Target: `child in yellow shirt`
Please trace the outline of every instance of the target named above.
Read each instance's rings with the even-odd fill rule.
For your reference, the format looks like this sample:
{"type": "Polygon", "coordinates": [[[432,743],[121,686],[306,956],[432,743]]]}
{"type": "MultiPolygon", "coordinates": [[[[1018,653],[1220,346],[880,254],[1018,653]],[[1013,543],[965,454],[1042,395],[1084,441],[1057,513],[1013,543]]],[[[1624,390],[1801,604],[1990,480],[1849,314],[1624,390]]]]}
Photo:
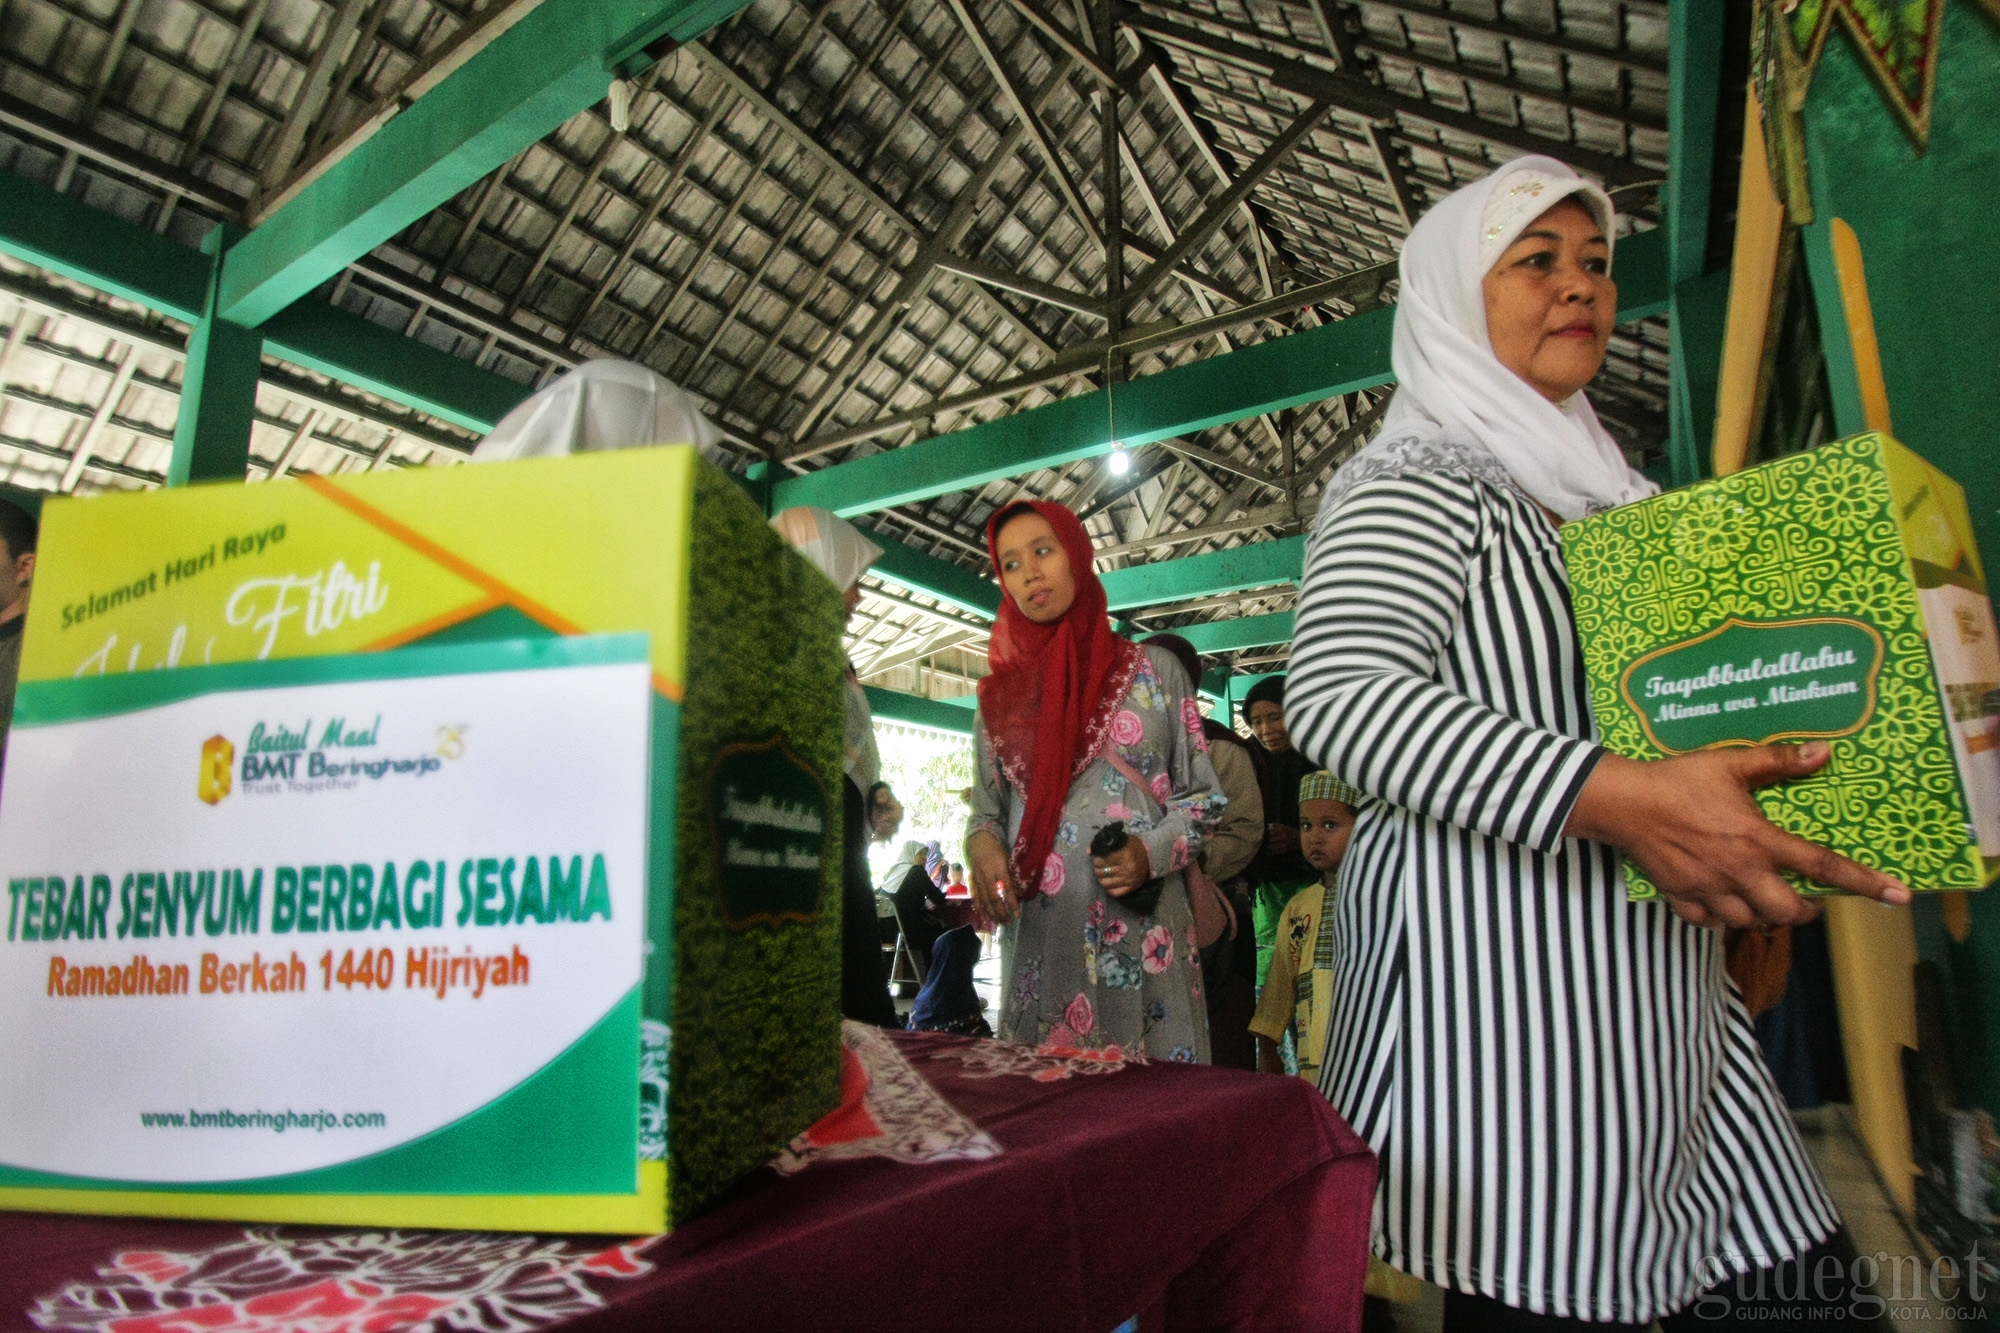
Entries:
{"type": "Polygon", "coordinates": [[[1278,1045],[1287,1028],[1294,1025],[1299,1075],[1317,1083],[1330,1013],[1334,961],[1331,898],[1363,795],[1326,771],[1318,771],[1303,777],[1300,788],[1300,842],[1302,855],[1321,876],[1321,882],[1294,894],[1280,918],[1270,970],[1250,1030],[1256,1036],[1259,1072],[1285,1073],[1278,1045]]]}
{"type": "MultiPolygon", "coordinates": [[[[1300,793],[1300,847],[1305,860],[1321,874],[1321,882],[1300,891],[1289,901],[1281,917],[1271,967],[1250,1031],[1256,1036],[1259,1072],[1285,1073],[1278,1045],[1288,1025],[1294,1025],[1299,1075],[1317,1084],[1331,1010],[1335,960],[1332,908],[1339,868],[1354,829],[1357,812],[1367,798],[1323,769],[1302,778],[1300,793]]],[[[1424,1283],[1371,1256],[1365,1289],[1369,1301],[1364,1327],[1387,1327],[1387,1302],[1421,1301],[1424,1283]]]]}

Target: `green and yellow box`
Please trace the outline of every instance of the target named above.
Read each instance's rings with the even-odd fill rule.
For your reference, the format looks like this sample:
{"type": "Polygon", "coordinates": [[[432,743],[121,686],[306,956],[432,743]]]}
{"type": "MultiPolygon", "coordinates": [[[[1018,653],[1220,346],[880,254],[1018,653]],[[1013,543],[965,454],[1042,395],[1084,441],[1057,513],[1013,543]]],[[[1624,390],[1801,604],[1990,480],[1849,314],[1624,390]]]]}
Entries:
{"type": "Polygon", "coordinates": [[[293,1222],[635,1233],[661,1231],[761,1164],[839,1102],[842,609],[839,593],[779,539],[743,491],[686,445],[564,458],[100,496],[46,506],[0,822],[8,930],[0,945],[0,1111],[22,1131],[0,1137],[0,1207],[293,1222]],[[255,1042],[297,1064],[297,1089],[241,1055],[255,1042]],[[484,1075],[512,1060],[476,1097],[439,1072],[448,1065],[484,1075]],[[434,1125],[380,1105],[436,1105],[434,1125]],[[599,719],[590,741],[561,718],[599,719]],[[568,835],[590,826],[612,852],[568,835]],[[521,1055],[531,1033],[551,1054],[521,1055]]]}
{"type": "MultiPolygon", "coordinates": [[[[1631,759],[1658,759],[1706,748],[1826,739],[1832,760],[1816,776],[1759,791],[1757,800],[1774,823],[1924,890],[1974,889],[2000,875],[2000,721],[1987,713],[2000,683],[1994,616],[1961,487],[1887,434],[1870,432],[1567,524],[1561,533],[1595,716],[1604,746],[1631,759]]],[[[1628,866],[1631,896],[1653,897],[1656,888],[1628,866]]]]}

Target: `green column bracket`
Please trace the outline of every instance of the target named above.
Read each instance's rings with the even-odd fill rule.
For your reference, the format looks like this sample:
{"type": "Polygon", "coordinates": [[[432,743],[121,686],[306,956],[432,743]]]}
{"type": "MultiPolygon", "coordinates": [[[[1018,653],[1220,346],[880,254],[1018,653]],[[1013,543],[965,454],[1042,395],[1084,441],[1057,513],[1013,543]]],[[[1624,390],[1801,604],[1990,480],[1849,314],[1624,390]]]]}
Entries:
{"type": "MultiPolygon", "coordinates": [[[[194,326],[202,319],[206,304],[213,262],[198,251],[8,171],[0,171],[0,252],[194,326]]],[[[530,393],[530,388],[327,302],[308,299],[289,307],[262,327],[266,344],[273,356],[479,433],[489,432],[505,413],[530,393]]]]}
{"type": "Polygon", "coordinates": [[[205,310],[194,323],[187,351],[182,389],[167,483],[171,487],[210,480],[245,481],[262,351],[262,335],[218,316],[217,311],[223,265],[222,258],[229,228],[219,225],[204,238],[203,250],[212,260],[205,310]]]}

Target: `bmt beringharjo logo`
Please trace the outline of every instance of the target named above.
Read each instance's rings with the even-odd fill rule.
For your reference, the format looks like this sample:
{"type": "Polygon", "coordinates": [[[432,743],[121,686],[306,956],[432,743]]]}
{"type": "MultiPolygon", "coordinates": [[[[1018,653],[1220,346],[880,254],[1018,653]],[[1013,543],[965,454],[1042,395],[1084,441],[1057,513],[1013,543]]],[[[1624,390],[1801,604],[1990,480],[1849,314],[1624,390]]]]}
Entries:
{"type": "Polygon", "coordinates": [[[228,797],[239,780],[246,794],[306,793],[355,787],[361,779],[379,780],[392,774],[419,777],[441,769],[445,760],[464,755],[464,724],[437,727],[438,742],[433,752],[401,757],[355,754],[378,749],[383,719],[378,713],[366,727],[353,725],[344,717],[336,717],[317,729],[312,718],[295,728],[283,723],[255,722],[243,748],[240,771],[236,770],[237,748],[229,738],[217,733],[202,744],[196,795],[212,806],[228,797]]]}

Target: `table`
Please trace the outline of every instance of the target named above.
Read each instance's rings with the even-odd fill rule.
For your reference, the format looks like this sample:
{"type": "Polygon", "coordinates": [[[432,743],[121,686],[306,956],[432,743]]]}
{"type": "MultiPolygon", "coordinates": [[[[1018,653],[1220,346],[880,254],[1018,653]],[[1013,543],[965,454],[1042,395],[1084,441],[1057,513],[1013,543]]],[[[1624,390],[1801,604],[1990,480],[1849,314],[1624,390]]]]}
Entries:
{"type": "Polygon", "coordinates": [[[390,1333],[428,1322],[434,1328],[605,1330],[1062,1330],[1108,1333],[1137,1312],[1141,1330],[1359,1329],[1375,1160],[1312,1087],[1297,1079],[920,1034],[885,1034],[849,1026],[849,1092],[865,1066],[867,1091],[816,1128],[827,1143],[804,1141],[672,1234],[636,1240],[217,1224],[0,1213],[0,1328],[85,1329],[98,1333],[390,1333]],[[882,1134],[853,1139],[854,1117],[882,1134]]]}

